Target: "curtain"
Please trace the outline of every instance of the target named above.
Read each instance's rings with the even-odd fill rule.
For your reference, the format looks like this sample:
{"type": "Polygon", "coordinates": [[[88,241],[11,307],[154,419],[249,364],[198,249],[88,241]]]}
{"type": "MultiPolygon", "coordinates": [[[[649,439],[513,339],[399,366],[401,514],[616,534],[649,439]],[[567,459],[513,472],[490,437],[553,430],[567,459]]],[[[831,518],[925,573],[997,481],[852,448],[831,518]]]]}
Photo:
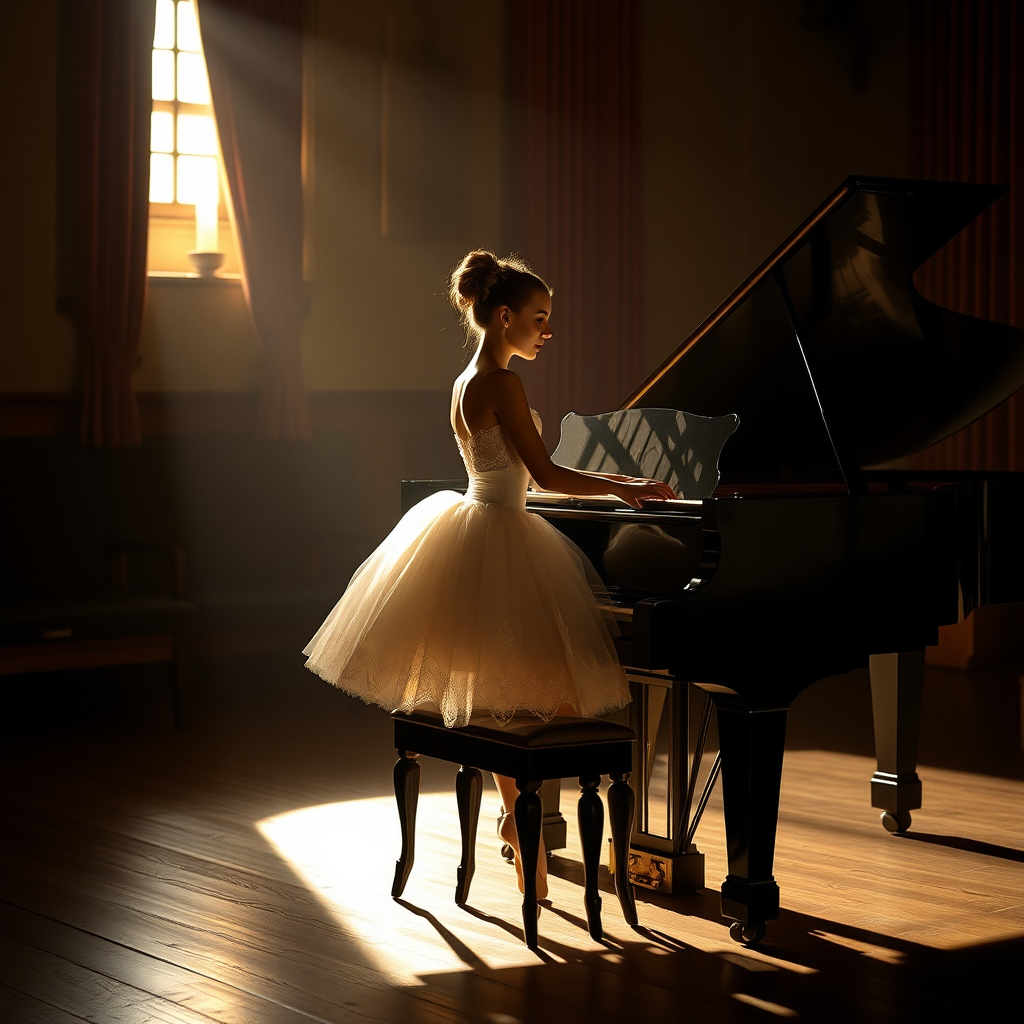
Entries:
{"type": "Polygon", "coordinates": [[[146,260],[149,210],[149,145],[151,101],[151,62],[155,9],[151,0],[83,0],[67,6],[73,34],[73,95],[75,166],[75,247],[76,283],[73,316],[84,351],[81,441],[99,446],[141,445],[141,433],[132,375],[139,362],[138,349],[146,290],[146,260]]]}
{"type": "Polygon", "coordinates": [[[643,363],[642,310],[642,213],[640,67],[640,0],[519,0],[511,6],[511,71],[517,123],[515,150],[518,154],[518,216],[514,236],[523,256],[554,289],[553,314],[554,341],[523,374],[532,404],[541,412],[549,441],[557,437],[559,419],[569,411],[593,413],[615,409],[639,382],[643,363]]]}
{"type": "Polygon", "coordinates": [[[247,302],[264,355],[256,432],[263,439],[308,439],[311,429],[301,356],[303,310],[302,75],[302,3],[298,0],[201,0],[197,3],[214,111],[240,249],[247,302]]]}
{"type": "MultiPolygon", "coordinates": [[[[964,313],[1024,328],[1024,67],[1024,5],[1014,0],[916,0],[911,9],[910,98],[910,172],[917,177],[1010,185],[1010,192],[927,263],[917,274],[917,288],[930,300],[964,313]]],[[[1018,392],[986,416],[910,460],[913,467],[931,469],[979,469],[1024,471],[1024,392],[1018,392]]]]}

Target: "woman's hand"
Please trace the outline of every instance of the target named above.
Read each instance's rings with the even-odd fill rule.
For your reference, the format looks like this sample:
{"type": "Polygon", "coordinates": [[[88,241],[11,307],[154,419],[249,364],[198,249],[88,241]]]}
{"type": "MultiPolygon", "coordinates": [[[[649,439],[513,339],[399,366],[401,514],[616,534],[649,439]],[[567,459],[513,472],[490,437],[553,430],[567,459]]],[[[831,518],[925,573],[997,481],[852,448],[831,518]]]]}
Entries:
{"type": "Polygon", "coordinates": [[[645,480],[633,479],[627,482],[612,482],[609,491],[634,508],[639,509],[643,500],[671,500],[676,499],[677,495],[669,485],[655,480],[645,480]]]}

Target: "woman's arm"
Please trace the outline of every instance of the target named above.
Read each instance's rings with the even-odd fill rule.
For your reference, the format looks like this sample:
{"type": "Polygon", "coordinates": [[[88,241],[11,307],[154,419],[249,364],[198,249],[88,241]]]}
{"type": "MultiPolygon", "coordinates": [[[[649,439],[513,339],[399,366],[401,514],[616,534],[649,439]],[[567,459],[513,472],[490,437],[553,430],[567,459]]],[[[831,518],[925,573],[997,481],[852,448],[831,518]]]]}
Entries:
{"type": "Polygon", "coordinates": [[[596,471],[585,470],[580,472],[584,475],[588,475],[596,478],[605,479],[628,483],[653,482],[652,478],[637,477],[627,476],[619,474],[608,473],[596,471]]]}
{"type": "Polygon", "coordinates": [[[655,481],[627,481],[581,473],[556,465],[551,461],[534,424],[526,395],[519,377],[512,371],[500,369],[488,373],[484,381],[487,388],[486,396],[502,426],[533,479],[540,488],[579,496],[613,494],[637,509],[643,499],[667,500],[677,497],[668,485],[655,481]]]}

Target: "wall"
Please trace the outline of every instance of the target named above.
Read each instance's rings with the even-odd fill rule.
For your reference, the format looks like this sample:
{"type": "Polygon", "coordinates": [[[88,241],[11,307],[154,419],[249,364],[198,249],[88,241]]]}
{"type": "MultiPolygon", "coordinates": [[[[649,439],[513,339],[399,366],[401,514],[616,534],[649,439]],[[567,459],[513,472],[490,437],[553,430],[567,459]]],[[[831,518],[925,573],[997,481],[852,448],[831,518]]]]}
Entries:
{"type": "Polygon", "coordinates": [[[864,0],[859,4],[815,4],[794,0],[715,0],[644,0],[645,310],[646,358],[652,371],[851,173],[905,176],[907,163],[907,8],[905,0],[864,0]],[[862,79],[851,74],[855,40],[819,26],[822,11],[859,18],[872,39],[862,79]],[[805,28],[808,11],[816,22],[805,28]]]}
{"type": "Polygon", "coordinates": [[[141,365],[135,375],[135,387],[142,392],[248,392],[256,387],[261,359],[261,354],[239,280],[206,281],[176,278],[150,278],[140,346],[141,365]]]}
{"type": "Polygon", "coordinates": [[[312,389],[395,390],[447,390],[463,362],[462,335],[445,295],[446,276],[469,247],[500,247],[501,167],[501,4],[495,0],[433,0],[427,3],[319,3],[316,10],[316,46],[313,56],[313,117],[315,146],[311,228],[311,309],[305,337],[306,376],[312,389]],[[452,173],[462,176],[457,196],[440,190],[437,196],[409,195],[415,179],[405,168],[435,165],[448,149],[452,173]],[[382,149],[387,154],[388,237],[381,237],[382,149]],[[387,76],[388,102],[382,111],[382,77],[387,76]],[[431,217],[433,204],[447,205],[441,217],[431,217]],[[398,144],[413,135],[411,150],[398,144]],[[388,11],[394,14],[388,43],[388,11]]]}

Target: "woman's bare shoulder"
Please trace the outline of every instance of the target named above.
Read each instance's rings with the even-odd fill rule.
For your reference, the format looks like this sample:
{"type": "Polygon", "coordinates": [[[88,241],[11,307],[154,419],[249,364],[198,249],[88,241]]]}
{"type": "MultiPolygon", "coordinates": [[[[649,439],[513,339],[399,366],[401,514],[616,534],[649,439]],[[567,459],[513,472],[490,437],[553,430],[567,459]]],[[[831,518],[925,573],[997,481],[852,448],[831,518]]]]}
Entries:
{"type": "Polygon", "coordinates": [[[475,401],[489,401],[512,397],[518,394],[526,395],[520,377],[513,371],[500,367],[461,376],[455,387],[462,381],[463,394],[475,401]]]}
{"type": "Polygon", "coordinates": [[[482,375],[479,387],[490,395],[506,397],[510,397],[519,394],[526,394],[520,376],[513,371],[506,368],[495,368],[482,375]]]}

